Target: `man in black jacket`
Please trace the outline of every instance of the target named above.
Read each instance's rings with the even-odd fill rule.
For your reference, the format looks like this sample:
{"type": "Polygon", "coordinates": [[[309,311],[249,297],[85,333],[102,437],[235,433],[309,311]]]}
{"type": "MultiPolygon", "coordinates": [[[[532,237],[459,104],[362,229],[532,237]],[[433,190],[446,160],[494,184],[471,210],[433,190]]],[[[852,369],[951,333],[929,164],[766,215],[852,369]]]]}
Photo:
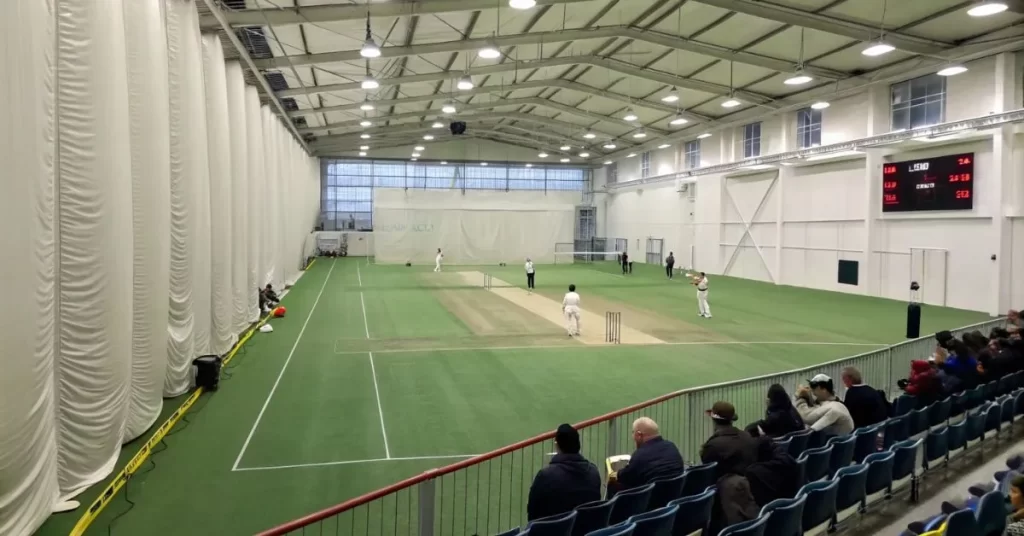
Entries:
{"type": "Polygon", "coordinates": [[[746,432],[735,427],[734,423],[737,418],[734,406],[727,402],[721,401],[715,403],[707,413],[714,423],[714,432],[702,447],[700,455],[703,464],[717,462],[717,474],[718,478],[731,474],[743,476],[748,466],[757,460],[757,441],[746,432]]]}
{"type": "Polygon", "coordinates": [[[889,415],[888,403],[884,395],[877,390],[863,383],[862,375],[855,367],[845,367],[841,374],[842,381],[847,388],[844,402],[853,420],[855,428],[867,427],[885,421],[889,415]]]}
{"type": "Polygon", "coordinates": [[[568,512],[583,504],[601,499],[601,477],[595,465],[584,458],[580,453],[580,440],[578,432],[569,424],[563,424],[558,427],[555,437],[556,454],[552,458],[550,464],[538,472],[531,486],[527,508],[528,521],[568,512]]]}
{"type": "Polygon", "coordinates": [[[633,438],[637,448],[626,467],[619,470],[615,476],[616,487],[618,491],[642,486],[658,479],[676,477],[684,471],[684,464],[680,452],[674,443],[661,437],[656,422],[648,417],[642,417],[633,422],[633,438]]]}

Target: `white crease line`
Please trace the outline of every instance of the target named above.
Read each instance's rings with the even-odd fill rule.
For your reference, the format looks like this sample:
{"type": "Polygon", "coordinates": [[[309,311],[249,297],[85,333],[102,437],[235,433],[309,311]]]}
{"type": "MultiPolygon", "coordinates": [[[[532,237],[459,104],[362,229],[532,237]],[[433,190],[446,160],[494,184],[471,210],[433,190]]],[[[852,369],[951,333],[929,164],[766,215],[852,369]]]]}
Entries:
{"type": "Polygon", "coordinates": [[[387,438],[379,390],[372,352],[368,352],[370,361],[374,387],[382,432],[386,456],[386,459],[391,459],[387,438]]]}
{"type": "Polygon", "coordinates": [[[237,470],[241,460],[254,435],[257,428],[292,358],[317,305],[321,298],[336,264],[336,259],[332,265],[316,298],[280,371],[260,410],[244,443],[232,467],[232,471],[237,470]]]}
{"type": "MultiPolygon", "coordinates": [[[[813,342],[761,341],[719,341],[717,342],[673,342],[642,344],[626,344],[614,345],[608,344],[586,345],[572,345],[568,344],[552,345],[472,347],[452,347],[401,349],[382,349],[374,350],[377,354],[398,353],[412,353],[470,351],[486,351],[491,350],[498,351],[511,350],[583,348],[605,348],[679,346],[708,346],[731,345],[782,345],[805,346],[845,346],[868,347],[884,347],[890,345],[882,343],[813,342]]],[[[336,355],[362,354],[367,353],[366,349],[359,351],[335,351],[336,355]]],[[[402,339],[389,339],[399,341],[402,339]]]]}
{"type": "Polygon", "coordinates": [[[453,455],[431,456],[409,457],[382,458],[372,459],[325,462],[275,466],[267,466],[245,467],[234,469],[236,471],[253,471],[287,469],[313,467],[334,466],[384,462],[407,461],[437,460],[454,459],[466,459],[478,456],[475,454],[470,455],[453,455]]]}

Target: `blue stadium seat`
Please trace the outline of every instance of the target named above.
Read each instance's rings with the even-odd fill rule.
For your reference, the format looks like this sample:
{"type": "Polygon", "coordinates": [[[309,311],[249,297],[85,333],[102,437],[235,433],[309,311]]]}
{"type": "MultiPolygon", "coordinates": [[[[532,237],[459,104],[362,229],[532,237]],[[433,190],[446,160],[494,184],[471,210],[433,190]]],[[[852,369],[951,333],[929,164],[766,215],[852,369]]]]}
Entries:
{"type": "Polygon", "coordinates": [[[677,506],[668,506],[645,513],[633,516],[628,519],[626,524],[635,524],[634,536],[672,536],[672,529],[679,507],[677,506]]]}
{"type": "Polygon", "coordinates": [[[984,385],[979,385],[967,392],[968,398],[968,409],[975,409],[983,405],[985,401],[985,390],[984,385]]]}
{"type": "Polygon", "coordinates": [[[806,536],[813,536],[826,533],[830,526],[836,510],[836,498],[839,481],[835,480],[820,482],[814,482],[807,484],[798,492],[798,496],[805,496],[806,500],[803,515],[802,527],[806,536]]]}
{"type": "Polygon", "coordinates": [[[1024,467],[1024,452],[1020,452],[1007,458],[1005,463],[1008,469],[1015,470],[1022,470],[1021,467],[1024,467]]]}
{"type": "Polygon", "coordinates": [[[1003,424],[1012,425],[1015,414],[1015,398],[1008,396],[1000,400],[1000,419],[1003,424]]]}
{"type": "Polygon", "coordinates": [[[654,488],[654,484],[649,484],[642,487],[621,492],[615,495],[615,500],[611,510],[610,525],[615,525],[624,521],[632,516],[645,512],[654,488]]]}
{"type": "Polygon", "coordinates": [[[895,452],[881,452],[871,455],[866,458],[864,462],[868,467],[868,471],[865,486],[866,498],[865,502],[866,506],[870,506],[884,500],[891,488],[893,475],[893,465],[895,457],[895,452]]]}
{"type": "Polygon", "coordinates": [[[930,470],[946,462],[948,451],[948,429],[944,426],[943,428],[929,432],[925,440],[925,455],[923,459],[923,465],[926,470],[930,470]]]}
{"type": "Polygon", "coordinates": [[[841,468],[836,474],[835,478],[838,482],[838,488],[836,496],[836,505],[835,524],[841,523],[856,514],[863,508],[866,497],[866,484],[869,466],[862,464],[841,468]]]}
{"type": "Polygon", "coordinates": [[[656,480],[653,482],[654,486],[648,506],[646,510],[651,511],[663,507],[671,501],[680,498],[682,493],[687,474],[684,472],[679,475],[672,478],[656,480]]]}
{"type": "Polygon", "coordinates": [[[909,415],[909,422],[908,437],[914,438],[920,434],[921,435],[929,429],[929,416],[931,409],[930,405],[927,407],[911,411],[909,415]]]}
{"type": "Polygon", "coordinates": [[[852,435],[837,436],[830,439],[828,443],[832,448],[830,460],[830,465],[829,474],[833,474],[840,469],[848,466],[852,463],[854,456],[854,450],[856,438],[853,434],[852,435]]]}
{"type": "Polygon", "coordinates": [[[948,459],[953,460],[966,450],[967,430],[968,422],[964,420],[958,423],[950,425],[947,429],[948,451],[948,459]]]}
{"type": "Polygon", "coordinates": [[[800,536],[803,532],[802,526],[803,512],[807,497],[798,495],[795,499],[777,499],[767,504],[761,509],[760,517],[765,517],[771,513],[765,530],[767,534],[774,536],[800,536]]]}
{"type": "Polygon", "coordinates": [[[690,467],[685,470],[685,480],[680,497],[686,497],[699,494],[703,492],[709,487],[715,485],[717,481],[717,462],[690,467]]]}
{"type": "Polygon", "coordinates": [[[571,536],[573,527],[576,519],[578,515],[576,511],[571,512],[534,520],[527,525],[526,530],[530,531],[531,536],[571,536]]]}
{"type": "Polygon", "coordinates": [[[585,536],[632,536],[636,525],[631,524],[622,524],[597,530],[586,534],[585,536]]]}
{"type": "Polygon", "coordinates": [[[608,527],[612,508],[615,502],[615,497],[614,499],[603,501],[595,501],[578,506],[575,510],[577,515],[572,532],[573,536],[584,536],[588,533],[608,527]]]}
{"type": "Polygon", "coordinates": [[[985,400],[992,401],[996,399],[998,395],[998,384],[995,380],[987,383],[982,386],[985,400]]]}
{"type": "Polygon", "coordinates": [[[913,410],[917,409],[918,399],[914,396],[906,394],[902,394],[894,401],[893,408],[894,416],[897,417],[907,415],[913,410]]]}
{"type": "Polygon", "coordinates": [[[812,434],[813,430],[809,429],[791,433],[787,437],[790,441],[788,452],[795,459],[799,458],[803,451],[807,449],[808,442],[812,434]]]}
{"type": "Polygon", "coordinates": [[[1024,389],[1021,389],[1013,395],[1014,399],[1014,414],[1015,412],[1014,420],[1015,422],[1021,419],[1024,415],[1024,389]]]}
{"type": "Polygon", "coordinates": [[[884,435],[883,450],[888,450],[894,444],[907,439],[909,435],[908,433],[909,427],[909,416],[901,416],[889,419],[884,424],[884,435]]]}
{"type": "Polygon", "coordinates": [[[966,438],[966,445],[968,449],[972,448],[983,440],[984,436],[984,428],[985,414],[983,408],[979,409],[968,413],[966,420],[967,421],[966,438]]]}
{"type": "Polygon", "coordinates": [[[796,481],[801,485],[806,482],[806,465],[807,459],[802,457],[796,460],[796,481]]]}
{"type": "Polygon", "coordinates": [[[1008,514],[1004,497],[999,491],[994,491],[983,496],[979,502],[975,513],[978,526],[977,535],[982,536],[997,536],[1001,535],[1006,525],[1006,518],[1008,514]]]}
{"type": "Polygon", "coordinates": [[[807,442],[807,445],[805,450],[808,449],[824,447],[828,438],[823,431],[817,430],[812,430],[807,442]]]}
{"type": "Polygon", "coordinates": [[[946,521],[945,536],[974,536],[978,533],[978,529],[975,514],[971,509],[963,509],[949,515],[946,521]]]}
{"type": "Polygon", "coordinates": [[[997,382],[997,390],[998,396],[1002,396],[1010,394],[1014,387],[1014,380],[1009,374],[1000,378],[997,382]]]}
{"type": "Polygon", "coordinates": [[[727,527],[720,532],[718,536],[763,536],[766,532],[766,526],[771,514],[767,516],[761,516],[755,519],[747,521],[727,527]]]}
{"type": "Polygon", "coordinates": [[[860,463],[870,454],[877,452],[878,438],[879,431],[882,430],[883,422],[873,426],[857,429],[854,434],[855,440],[854,462],[860,463]]]}
{"type": "Polygon", "coordinates": [[[516,536],[520,534],[521,532],[520,527],[516,527],[514,528],[497,534],[494,536],[516,536]]]}
{"type": "Polygon", "coordinates": [[[805,467],[803,483],[810,482],[814,482],[828,477],[831,459],[832,446],[828,445],[824,447],[805,450],[800,459],[804,461],[805,467]]]}
{"type": "Polygon", "coordinates": [[[999,405],[993,402],[983,409],[984,417],[984,438],[989,437],[989,433],[994,431],[997,436],[1001,428],[1001,409],[999,405]]]}
{"type": "Polygon", "coordinates": [[[776,438],[774,441],[774,445],[778,448],[780,448],[785,451],[789,452],[790,445],[792,442],[792,438],[788,436],[780,438],[776,438]]]}
{"type": "Polygon", "coordinates": [[[933,430],[939,427],[946,425],[950,417],[950,414],[952,410],[952,399],[948,397],[943,400],[935,403],[930,406],[931,409],[929,415],[929,425],[933,430]]]}
{"type": "Polygon", "coordinates": [[[968,396],[966,392],[951,394],[951,406],[950,417],[955,418],[964,414],[968,408],[968,396]]]}
{"type": "Polygon", "coordinates": [[[896,444],[890,449],[895,455],[893,462],[891,493],[894,493],[910,486],[913,494],[916,488],[917,478],[920,472],[917,463],[918,453],[923,443],[922,439],[908,440],[896,444]]]}
{"type": "Polygon", "coordinates": [[[673,527],[673,536],[690,536],[694,534],[698,535],[706,529],[710,521],[716,491],[714,487],[710,487],[700,494],[678,499],[669,503],[669,506],[677,506],[678,510],[673,527]]]}

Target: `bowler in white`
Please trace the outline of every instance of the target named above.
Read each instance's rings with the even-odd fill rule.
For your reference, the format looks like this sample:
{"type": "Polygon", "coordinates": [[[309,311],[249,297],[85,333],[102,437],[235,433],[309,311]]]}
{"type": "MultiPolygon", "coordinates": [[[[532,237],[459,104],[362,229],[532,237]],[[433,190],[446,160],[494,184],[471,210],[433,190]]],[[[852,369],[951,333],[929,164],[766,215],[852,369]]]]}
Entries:
{"type": "Polygon", "coordinates": [[[435,260],[435,267],[434,272],[441,272],[441,265],[444,257],[442,252],[440,248],[438,248],[437,253],[435,260]]]}
{"type": "Polygon", "coordinates": [[[575,292],[576,287],[573,283],[568,286],[569,291],[565,295],[562,303],[563,313],[567,322],[567,329],[569,336],[579,336],[580,332],[580,296],[575,292]]]}
{"type": "Polygon", "coordinates": [[[704,318],[711,318],[710,308],[708,302],[708,279],[703,271],[698,274],[700,275],[694,275],[691,280],[692,284],[697,288],[697,295],[699,315],[704,318]]]}

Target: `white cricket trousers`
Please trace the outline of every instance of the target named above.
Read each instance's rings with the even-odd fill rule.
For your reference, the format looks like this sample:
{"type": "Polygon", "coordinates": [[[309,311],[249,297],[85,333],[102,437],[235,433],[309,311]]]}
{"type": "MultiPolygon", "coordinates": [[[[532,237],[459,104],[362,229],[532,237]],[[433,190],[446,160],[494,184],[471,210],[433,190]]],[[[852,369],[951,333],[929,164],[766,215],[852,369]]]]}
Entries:
{"type": "Polygon", "coordinates": [[[565,314],[567,325],[567,330],[569,335],[579,335],[580,331],[580,309],[576,306],[568,306],[565,310],[565,314]]]}
{"type": "Polygon", "coordinates": [[[707,316],[711,315],[709,306],[707,298],[708,294],[708,290],[698,290],[697,295],[699,314],[707,316]]]}
{"type": "Polygon", "coordinates": [[[441,270],[441,262],[436,260],[434,272],[440,272],[441,270]]]}

